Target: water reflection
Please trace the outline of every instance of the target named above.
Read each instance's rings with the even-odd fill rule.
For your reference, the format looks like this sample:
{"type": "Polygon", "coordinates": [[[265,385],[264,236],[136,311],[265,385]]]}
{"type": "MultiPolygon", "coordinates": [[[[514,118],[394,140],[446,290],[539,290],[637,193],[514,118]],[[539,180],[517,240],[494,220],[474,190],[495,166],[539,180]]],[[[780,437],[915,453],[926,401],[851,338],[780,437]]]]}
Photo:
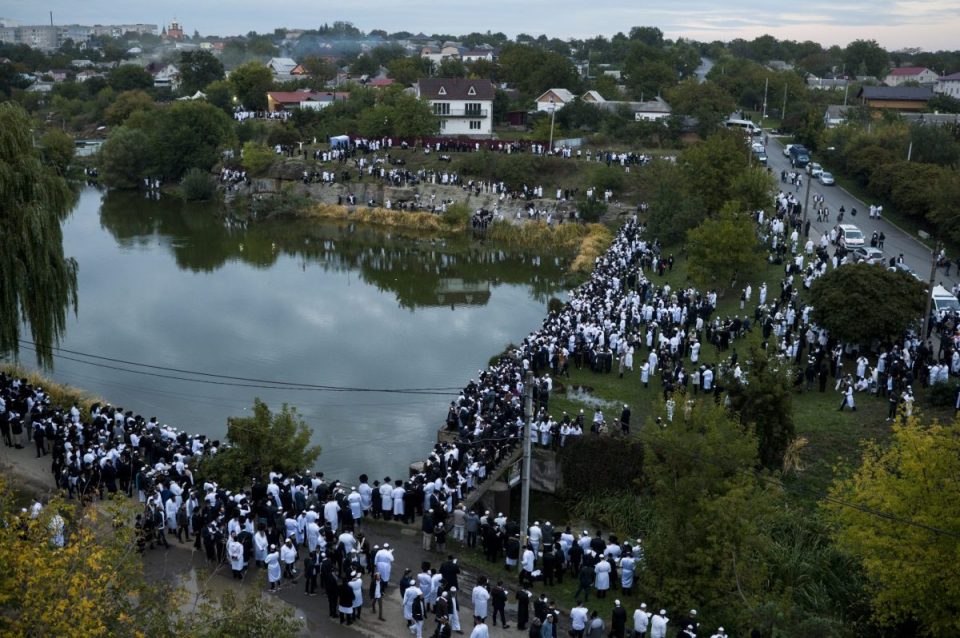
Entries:
{"type": "Polygon", "coordinates": [[[223,220],[213,204],[189,204],[167,199],[156,201],[130,193],[110,192],[103,197],[100,215],[101,224],[123,247],[145,246],[156,241],[170,249],[179,268],[196,272],[214,272],[230,261],[240,261],[262,269],[272,267],[282,256],[298,257],[303,270],[318,265],[326,271],[358,271],[363,281],[375,285],[379,291],[394,293],[401,308],[441,306],[484,305],[490,301],[490,287],[505,283],[530,285],[532,297],[544,303],[564,288],[564,272],[570,255],[543,256],[481,244],[467,237],[437,240],[410,240],[376,228],[312,221],[279,221],[247,224],[223,220]]]}
{"type": "MultiPolygon", "coordinates": [[[[533,256],[463,240],[414,242],[366,228],[291,222],[246,226],[224,223],[212,210],[171,200],[151,201],[127,194],[105,195],[88,188],[64,227],[64,250],[80,261],[78,316],[68,317],[63,346],[71,350],[183,370],[356,388],[444,388],[462,385],[509,342],[517,342],[542,323],[549,296],[564,296],[564,256],[533,256]]],[[[323,446],[318,468],[337,476],[354,476],[361,471],[401,473],[434,442],[451,396],[314,392],[227,386],[142,375],[71,359],[56,355],[53,379],[83,388],[113,403],[193,432],[223,437],[228,416],[243,415],[257,395],[275,409],[285,402],[298,407],[314,431],[313,443],[323,446]]]]}

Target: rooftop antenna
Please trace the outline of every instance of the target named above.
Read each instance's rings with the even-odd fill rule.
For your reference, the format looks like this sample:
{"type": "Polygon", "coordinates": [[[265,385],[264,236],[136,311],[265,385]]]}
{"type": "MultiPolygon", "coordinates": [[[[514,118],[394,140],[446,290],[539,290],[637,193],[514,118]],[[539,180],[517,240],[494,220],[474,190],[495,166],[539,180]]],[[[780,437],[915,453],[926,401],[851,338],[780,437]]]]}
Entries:
{"type": "Polygon", "coordinates": [[[50,17],[50,26],[53,27],[54,25],[53,14],[52,9],[49,13],[50,17]]]}

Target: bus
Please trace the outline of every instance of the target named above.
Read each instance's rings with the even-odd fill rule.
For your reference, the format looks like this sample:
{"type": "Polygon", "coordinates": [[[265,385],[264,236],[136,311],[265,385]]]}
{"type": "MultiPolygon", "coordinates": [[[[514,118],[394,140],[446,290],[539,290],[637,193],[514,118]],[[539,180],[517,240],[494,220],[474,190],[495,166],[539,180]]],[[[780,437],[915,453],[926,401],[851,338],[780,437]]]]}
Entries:
{"type": "Polygon", "coordinates": [[[723,124],[727,128],[743,130],[752,136],[760,135],[762,133],[762,129],[754,123],[748,120],[738,119],[729,119],[723,124]]]}

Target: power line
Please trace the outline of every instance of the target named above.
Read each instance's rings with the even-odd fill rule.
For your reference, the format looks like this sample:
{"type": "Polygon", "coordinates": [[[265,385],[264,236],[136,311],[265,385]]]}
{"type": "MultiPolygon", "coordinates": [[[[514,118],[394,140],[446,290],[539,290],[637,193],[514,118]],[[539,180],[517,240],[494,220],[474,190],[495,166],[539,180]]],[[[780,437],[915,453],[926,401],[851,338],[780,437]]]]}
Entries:
{"type": "MultiPolygon", "coordinates": [[[[276,380],[270,380],[209,373],[143,363],[91,354],[54,346],[49,346],[52,350],[109,362],[177,373],[235,381],[240,381],[277,386],[294,386],[304,388],[337,391],[368,392],[397,392],[401,393],[416,392],[459,391],[460,387],[402,388],[370,388],[326,385],[276,380]]],[[[38,346],[34,342],[24,339],[19,339],[20,342],[29,345],[35,350],[38,346]]]]}
{"type": "MultiPolygon", "coordinates": [[[[54,353],[54,357],[96,367],[129,373],[188,382],[222,386],[243,387],[261,389],[324,392],[351,392],[384,393],[414,395],[433,395],[454,396],[458,393],[439,389],[395,389],[325,386],[311,385],[267,385],[268,381],[257,383],[243,383],[228,381],[217,381],[209,379],[193,379],[185,377],[132,369],[100,363],[54,353]]],[[[37,351],[32,346],[23,346],[28,350],[37,351]]]]}

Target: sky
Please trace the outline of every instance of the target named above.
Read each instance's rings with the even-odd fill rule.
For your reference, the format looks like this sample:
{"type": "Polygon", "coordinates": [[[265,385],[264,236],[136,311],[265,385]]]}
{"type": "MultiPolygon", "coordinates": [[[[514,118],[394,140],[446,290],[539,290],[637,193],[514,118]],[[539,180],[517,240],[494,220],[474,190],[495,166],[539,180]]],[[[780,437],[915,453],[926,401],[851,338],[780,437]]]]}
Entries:
{"type": "Polygon", "coordinates": [[[781,0],[689,0],[675,4],[661,0],[593,0],[589,2],[566,0],[491,0],[441,3],[434,0],[347,0],[341,4],[314,0],[286,0],[280,4],[259,0],[167,0],[159,3],[140,0],[0,0],[0,16],[27,24],[48,23],[51,9],[57,24],[168,23],[176,18],[190,34],[196,29],[203,35],[233,35],[251,31],[270,32],[279,27],[312,28],[339,20],[352,22],[363,31],[379,28],[390,31],[463,34],[475,31],[501,31],[512,37],[519,33],[564,38],[606,36],[640,25],[658,26],[668,38],[684,37],[707,41],[752,38],[768,33],[780,39],[813,40],[828,45],[845,45],[854,39],[874,39],[890,50],[916,46],[929,51],[960,48],[960,0],[797,0],[788,3],[781,0]]]}

